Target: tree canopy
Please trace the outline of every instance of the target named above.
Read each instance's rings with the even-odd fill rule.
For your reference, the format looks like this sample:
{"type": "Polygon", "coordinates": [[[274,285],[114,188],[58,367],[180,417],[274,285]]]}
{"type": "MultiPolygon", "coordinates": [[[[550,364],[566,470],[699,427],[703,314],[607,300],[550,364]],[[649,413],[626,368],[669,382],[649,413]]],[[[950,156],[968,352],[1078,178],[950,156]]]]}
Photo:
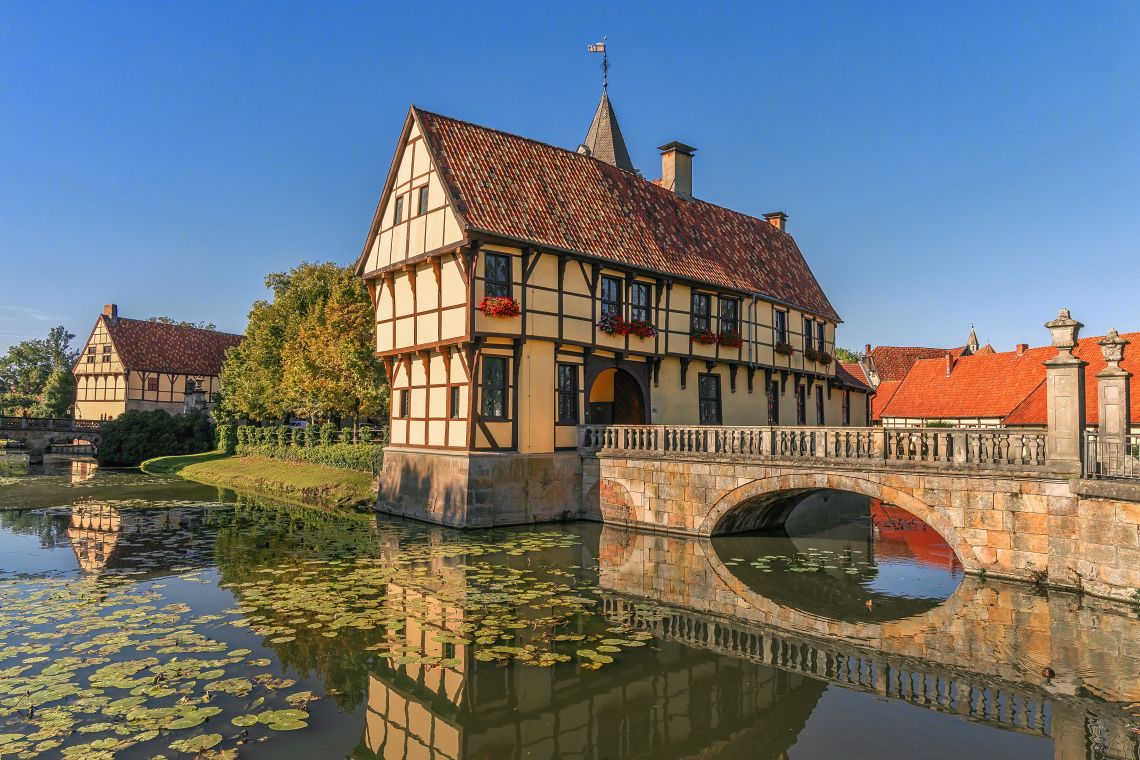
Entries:
{"type": "Polygon", "coordinates": [[[330,263],[304,263],[289,271],[268,275],[265,285],[272,290],[272,301],[259,300],[253,304],[244,342],[229,351],[221,373],[222,393],[217,412],[224,417],[266,421],[294,416],[311,420],[336,418],[353,420],[386,414],[388,388],[382,364],[374,355],[375,327],[371,301],[362,281],[349,268],[330,263]]]}
{"type": "Polygon", "coordinates": [[[846,362],[855,362],[859,361],[860,357],[858,353],[842,347],[836,346],[834,354],[835,358],[839,361],[846,362]]]}
{"type": "Polygon", "coordinates": [[[217,330],[215,323],[202,321],[195,323],[187,321],[177,321],[169,317],[163,316],[154,316],[147,319],[147,321],[156,323],[174,325],[184,327],[191,327],[209,330],[217,330]]]}
{"type": "Polygon", "coordinates": [[[0,414],[13,416],[26,414],[30,416],[60,418],[70,416],[75,398],[75,384],[71,369],[78,357],[78,350],[72,349],[71,342],[75,336],[62,326],[51,328],[46,339],[26,340],[10,348],[0,360],[0,414]]]}

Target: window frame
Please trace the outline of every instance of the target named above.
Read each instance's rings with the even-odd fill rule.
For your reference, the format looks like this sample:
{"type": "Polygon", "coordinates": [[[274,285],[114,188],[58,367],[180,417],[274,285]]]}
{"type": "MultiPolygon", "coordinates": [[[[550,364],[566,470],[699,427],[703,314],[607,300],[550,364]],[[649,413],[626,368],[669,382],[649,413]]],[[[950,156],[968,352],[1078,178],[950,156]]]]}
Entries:
{"type": "Polygon", "coordinates": [[[842,399],[842,426],[851,426],[851,391],[848,389],[844,389],[842,399]]]}
{"type": "Polygon", "coordinates": [[[702,426],[718,426],[723,425],[722,402],[720,375],[715,373],[700,373],[697,378],[698,394],[698,424],[702,426]],[[715,420],[709,420],[706,416],[706,410],[710,401],[713,405],[710,410],[715,412],[715,420]],[[711,396],[706,396],[706,381],[712,381],[710,385],[716,392],[711,396]]]}
{"type": "Polygon", "coordinates": [[[816,335],[815,339],[816,343],[816,349],[821,352],[825,351],[825,334],[826,324],[821,320],[817,320],[815,323],[816,335]]]}
{"type": "Polygon", "coordinates": [[[801,384],[796,386],[796,426],[806,426],[806,386],[801,384]]]}
{"type": "Polygon", "coordinates": [[[462,419],[461,404],[461,385],[454,384],[449,387],[448,407],[448,419],[453,420],[462,419]]]}
{"type": "Polygon", "coordinates": [[[623,282],[621,278],[610,275],[602,275],[599,284],[599,314],[603,317],[611,315],[619,317],[623,317],[623,282]]]}
{"type": "Polygon", "coordinates": [[[774,313],[773,327],[775,343],[789,343],[788,338],[788,311],[775,308],[774,313]]]}
{"type": "Polygon", "coordinates": [[[816,421],[816,426],[824,426],[825,422],[825,403],[822,388],[817,388],[815,393],[816,421]]]}
{"type": "Polygon", "coordinates": [[[556,425],[578,425],[580,417],[579,406],[579,365],[563,362],[557,362],[556,367],[556,425]],[[563,415],[564,408],[563,404],[565,399],[569,401],[569,409],[571,413],[568,417],[563,415]],[[570,378],[570,387],[566,388],[563,383],[564,378],[570,378]]]}
{"type": "Polygon", "coordinates": [[[630,285],[630,320],[651,323],[651,310],[652,292],[650,283],[635,281],[630,285]],[[644,295],[644,303],[643,303],[639,294],[644,295]]]}
{"type": "Polygon", "coordinates": [[[737,335],[742,335],[740,314],[741,312],[741,300],[736,298],[731,298],[721,297],[719,307],[720,333],[731,332],[737,335]],[[725,306],[732,306],[732,318],[725,318],[725,306]]]}
{"type": "Polygon", "coordinates": [[[512,258],[509,254],[493,252],[487,252],[484,256],[484,297],[502,297],[513,298],[513,267],[512,258]],[[499,262],[505,265],[506,280],[501,279],[497,276],[499,272],[495,273],[496,277],[492,278],[492,261],[499,262]]]}
{"type": "Polygon", "coordinates": [[[148,377],[146,381],[146,386],[145,390],[148,392],[155,392],[156,394],[160,392],[160,378],[156,376],[154,377],[148,377]]]}
{"type": "Polygon", "coordinates": [[[773,426],[779,425],[779,420],[780,416],[779,409],[779,380],[772,380],[767,383],[767,387],[766,391],[768,408],[768,425],[773,426]]]}
{"type": "Polygon", "coordinates": [[[428,210],[428,186],[426,184],[418,188],[417,205],[417,216],[425,215],[428,210]]]}
{"type": "Polygon", "coordinates": [[[484,355],[482,359],[482,369],[480,377],[480,415],[484,420],[504,421],[509,420],[509,399],[508,358],[503,356],[484,355]],[[501,384],[491,384],[489,381],[494,373],[490,371],[492,367],[501,367],[501,384]],[[493,400],[501,395],[501,413],[496,415],[493,405],[493,400]]]}
{"type": "Polygon", "coordinates": [[[404,388],[406,389],[399,389],[398,404],[399,413],[397,415],[399,419],[410,419],[410,389],[404,388]]]}
{"type": "Polygon", "coordinates": [[[402,223],[404,221],[403,217],[404,205],[404,195],[402,194],[394,198],[393,220],[393,225],[402,223]]]}
{"type": "Polygon", "coordinates": [[[691,295],[690,304],[690,329],[692,333],[711,330],[711,294],[693,291],[691,295]],[[703,304],[702,309],[698,310],[698,303],[703,304]]]}
{"type": "Polygon", "coordinates": [[[814,349],[815,336],[814,321],[811,317],[803,316],[803,347],[805,352],[814,349]]]}

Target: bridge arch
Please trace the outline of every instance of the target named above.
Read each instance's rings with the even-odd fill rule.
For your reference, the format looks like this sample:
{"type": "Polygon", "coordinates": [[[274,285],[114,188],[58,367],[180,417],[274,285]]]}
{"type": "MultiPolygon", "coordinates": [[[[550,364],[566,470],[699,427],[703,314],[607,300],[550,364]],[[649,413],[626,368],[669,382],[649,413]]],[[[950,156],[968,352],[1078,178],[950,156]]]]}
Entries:
{"type": "Polygon", "coordinates": [[[789,513],[798,497],[822,490],[846,491],[870,497],[898,507],[926,523],[943,538],[956,554],[967,572],[983,567],[972,546],[959,532],[945,513],[912,494],[886,485],[875,479],[850,475],[841,476],[807,472],[795,472],[760,478],[741,485],[725,494],[710,507],[698,524],[698,535],[707,536],[761,528],[776,524],[789,513]]]}

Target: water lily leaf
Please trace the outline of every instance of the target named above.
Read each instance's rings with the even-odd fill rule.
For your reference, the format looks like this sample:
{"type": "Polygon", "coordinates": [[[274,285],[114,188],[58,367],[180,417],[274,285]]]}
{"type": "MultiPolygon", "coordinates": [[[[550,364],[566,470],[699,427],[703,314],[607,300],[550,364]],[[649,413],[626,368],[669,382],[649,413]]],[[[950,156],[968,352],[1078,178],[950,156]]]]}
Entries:
{"type": "Polygon", "coordinates": [[[169,745],[170,749],[180,752],[191,753],[195,753],[212,748],[221,742],[223,737],[219,734],[205,734],[178,740],[173,742],[169,745]]]}
{"type": "Polygon", "coordinates": [[[242,715],[237,715],[230,720],[232,724],[239,727],[248,727],[256,724],[259,722],[257,716],[253,715],[246,714],[242,715]]]}

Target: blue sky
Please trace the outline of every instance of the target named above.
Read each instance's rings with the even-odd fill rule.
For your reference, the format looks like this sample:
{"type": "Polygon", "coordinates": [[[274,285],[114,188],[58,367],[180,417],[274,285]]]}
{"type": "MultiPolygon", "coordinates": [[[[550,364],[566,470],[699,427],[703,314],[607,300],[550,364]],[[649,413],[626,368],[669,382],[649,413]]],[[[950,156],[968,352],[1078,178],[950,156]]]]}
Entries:
{"type": "Polygon", "coordinates": [[[1129,0],[1095,2],[919,3],[838,2],[501,4],[217,2],[115,3],[6,2],[0,9],[0,349],[62,322],[84,339],[102,304],[115,301],[125,316],[167,315],[241,332],[251,301],[264,296],[263,276],[306,259],[352,262],[360,249],[409,103],[572,148],[582,140],[600,93],[600,60],[584,47],[608,33],[611,51],[610,92],[635,163],[651,178],[660,172],[655,146],[674,139],[696,146],[695,194],[750,214],[786,209],[791,231],[842,317],[839,344],[959,345],[972,323],[1000,349],[1048,339],[1041,325],[1065,305],[1087,325],[1086,334],[1140,329],[1140,4],[1129,0]]]}

